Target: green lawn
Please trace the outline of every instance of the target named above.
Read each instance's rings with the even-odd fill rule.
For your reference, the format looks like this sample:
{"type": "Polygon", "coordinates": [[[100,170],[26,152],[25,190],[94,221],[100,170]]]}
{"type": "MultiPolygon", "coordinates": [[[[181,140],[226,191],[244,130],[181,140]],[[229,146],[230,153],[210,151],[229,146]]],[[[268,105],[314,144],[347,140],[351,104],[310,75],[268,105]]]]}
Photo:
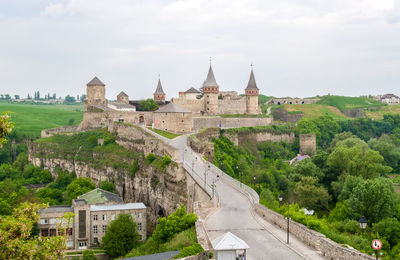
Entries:
{"type": "Polygon", "coordinates": [[[290,113],[296,113],[300,112],[304,114],[304,118],[314,118],[326,115],[332,116],[334,118],[342,118],[347,117],[337,108],[332,106],[320,104],[284,104],[284,109],[290,113]]]}
{"type": "Polygon", "coordinates": [[[32,137],[39,137],[41,130],[46,129],[69,125],[69,121],[73,118],[73,125],[77,125],[81,122],[83,115],[83,105],[59,105],[25,104],[6,102],[0,102],[0,112],[9,112],[12,120],[15,124],[15,130],[22,134],[32,137]]]}
{"type": "Polygon", "coordinates": [[[169,139],[174,139],[176,137],[181,135],[182,134],[177,134],[161,130],[157,129],[153,129],[150,127],[146,127],[150,130],[160,135],[169,139]]]}
{"type": "Polygon", "coordinates": [[[324,97],[320,97],[320,100],[316,103],[319,104],[324,104],[332,106],[337,108],[341,110],[346,109],[362,108],[375,107],[385,106],[386,105],[382,103],[373,99],[365,97],[356,97],[334,96],[322,96],[324,97]]]}

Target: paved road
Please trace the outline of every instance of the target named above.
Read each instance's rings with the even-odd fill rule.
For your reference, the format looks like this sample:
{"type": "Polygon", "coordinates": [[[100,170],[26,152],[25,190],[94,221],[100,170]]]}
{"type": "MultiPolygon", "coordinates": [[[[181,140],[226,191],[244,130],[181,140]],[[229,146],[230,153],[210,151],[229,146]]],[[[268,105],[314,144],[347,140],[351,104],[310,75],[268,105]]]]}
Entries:
{"type": "Polygon", "coordinates": [[[180,150],[179,158],[187,164],[193,167],[195,174],[204,178],[206,171],[206,183],[211,186],[216,180],[216,190],[219,196],[220,204],[220,208],[216,211],[206,218],[205,224],[210,240],[212,240],[229,231],[242,239],[248,244],[250,248],[247,253],[247,260],[258,260],[277,259],[284,260],[311,259],[320,260],[325,259],[314,250],[310,248],[291,235],[291,242],[289,247],[284,243],[286,235],[286,233],[277,227],[263,220],[253,212],[251,203],[244,194],[240,192],[229,184],[219,180],[216,174],[211,170],[207,170],[207,163],[202,160],[199,155],[192,152],[190,148],[186,147],[186,140],[187,136],[181,136],[167,142],[180,150]]]}

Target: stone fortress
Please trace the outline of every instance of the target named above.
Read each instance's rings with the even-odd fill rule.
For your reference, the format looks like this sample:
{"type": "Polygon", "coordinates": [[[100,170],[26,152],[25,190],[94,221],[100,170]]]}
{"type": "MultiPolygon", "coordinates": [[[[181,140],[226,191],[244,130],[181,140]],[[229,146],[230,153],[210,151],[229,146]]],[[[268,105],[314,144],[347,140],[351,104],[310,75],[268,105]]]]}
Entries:
{"type": "Polygon", "coordinates": [[[95,76],[87,85],[87,97],[84,102],[84,116],[78,130],[84,130],[107,126],[115,122],[121,122],[137,124],[150,125],[157,129],[177,133],[188,133],[203,127],[217,127],[226,128],[246,126],[253,126],[268,125],[272,124],[272,118],[264,118],[260,117],[248,118],[225,118],[217,116],[219,115],[226,115],[245,114],[254,115],[261,114],[261,108],[258,102],[259,90],[256,83],[253,69],[251,69],[250,77],[245,91],[245,95],[241,96],[235,91],[220,91],[211,64],[210,65],[207,76],[201,87],[202,92],[194,88],[191,88],[184,92],[179,92],[179,97],[167,101],[160,79],[159,80],[153,98],[159,104],[159,109],[155,111],[137,111],[136,108],[140,101],[130,100],[128,95],[122,91],[117,97],[117,102],[109,102],[105,96],[106,91],[104,83],[95,76]]]}

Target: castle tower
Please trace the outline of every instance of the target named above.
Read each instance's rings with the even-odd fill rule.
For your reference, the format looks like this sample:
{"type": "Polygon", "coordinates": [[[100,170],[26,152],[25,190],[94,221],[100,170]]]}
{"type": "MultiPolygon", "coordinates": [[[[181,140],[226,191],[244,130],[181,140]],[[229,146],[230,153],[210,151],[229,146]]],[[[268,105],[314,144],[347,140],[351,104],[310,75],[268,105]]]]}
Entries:
{"type": "Polygon", "coordinates": [[[117,102],[122,103],[129,104],[129,97],[125,92],[121,91],[117,96],[117,102]]]}
{"type": "Polygon", "coordinates": [[[154,99],[156,102],[159,101],[165,102],[165,95],[166,95],[164,91],[163,90],[160,79],[159,79],[156,90],[153,95],[154,95],[154,99]]]}
{"type": "Polygon", "coordinates": [[[259,113],[258,100],[259,90],[256,84],[255,78],[254,76],[253,69],[251,69],[251,72],[248,84],[245,90],[246,100],[246,113],[249,114],[257,114],[259,113]]]}
{"type": "Polygon", "coordinates": [[[96,77],[94,77],[87,85],[86,94],[87,96],[84,102],[84,108],[87,112],[91,105],[98,105],[102,106],[107,107],[107,100],[105,97],[105,84],[102,82],[96,77]]]}
{"type": "Polygon", "coordinates": [[[218,114],[218,103],[219,87],[215,79],[211,64],[210,65],[207,77],[202,86],[205,103],[205,112],[208,114],[218,114]]]}

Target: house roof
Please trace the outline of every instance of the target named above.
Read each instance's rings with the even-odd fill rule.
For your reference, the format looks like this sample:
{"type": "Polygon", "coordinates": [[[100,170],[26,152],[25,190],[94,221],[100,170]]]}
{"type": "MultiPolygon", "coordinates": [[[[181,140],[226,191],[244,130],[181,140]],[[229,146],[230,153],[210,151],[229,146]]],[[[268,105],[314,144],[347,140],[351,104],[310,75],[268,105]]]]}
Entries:
{"type": "Polygon", "coordinates": [[[117,204],[111,204],[95,205],[91,205],[90,207],[90,211],[104,211],[121,210],[140,209],[146,209],[146,207],[143,203],[139,202],[141,203],[135,203],[117,204]]]}
{"type": "Polygon", "coordinates": [[[249,247],[246,242],[245,242],[241,239],[230,232],[228,232],[223,235],[215,239],[211,242],[214,249],[215,250],[238,250],[249,249],[249,247]]]}
{"type": "Polygon", "coordinates": [[[73,212],[73,208],[71,206],[67,205],[60,205],[58,206],[51,206],[47,208],[43,209],[42,209],[38,212],[43,213],[47,213],[62,212],[60,213],[67,212],[73,212]]]}
{"type": "Polygon", "coordinates": [[[82,195],[78,196],[78,199],[82,199],[86,200],[88,204],[97,204],[109,202],[115,202],[120,203],[124,201],[117,194],[106,191],[99,188],[95,189],[82,195]]]}
{"type": "Polygon", "coordinates": [[[105,86],[105,84],[95,76],[88,84],[87,82],[87,86],[105,86]]]}
{"type": "Polygon", "coordinates": [[[124,96],[128,97],[128,95],[123,91],[121,91],[117,96],[117,97],[124,96]]]}
{"type": "Polygon", "coordinates": [[[202,93],[196,89],[192,87],[191,88],[184,92],[185,93],[195,93],[197,94],[202,93]]]}
{"type": "Polygon", "coordinates": [[[156,90],[154,93],[154,95],[165,95],[165,92],[163,90],[160,79],[159,78],[156,90]]]}
{"type": "Polygon", "coordinates": [[[108,103],[109,106],[113,106],[117,108],[118,109],[128,108],[129,109],[135,109],[135,106],[129,104],[118,102],[111,102],[113,103],[108,103]]]}
{"type": "Polygon", "coordinates": [[[212,69],[211,64],[210,65],[207,77],[203,84],[203,87],[218,87],[218,85],[215,79],[214,74],[212,69]]]}
{"type": "Polygon", "coordinates": [[[258,87],[257,87],[253,71],[253,70],[252,68],[248,84],[245,90],[258,90],[258,87]]]}
{"type": "Polygon", "coordinates": [[[181,107],[172,102],[169,103],[163,106],[159,107],[159,109],[153,112],[156,113],[190,113],[191,111],[181,107]]]}

